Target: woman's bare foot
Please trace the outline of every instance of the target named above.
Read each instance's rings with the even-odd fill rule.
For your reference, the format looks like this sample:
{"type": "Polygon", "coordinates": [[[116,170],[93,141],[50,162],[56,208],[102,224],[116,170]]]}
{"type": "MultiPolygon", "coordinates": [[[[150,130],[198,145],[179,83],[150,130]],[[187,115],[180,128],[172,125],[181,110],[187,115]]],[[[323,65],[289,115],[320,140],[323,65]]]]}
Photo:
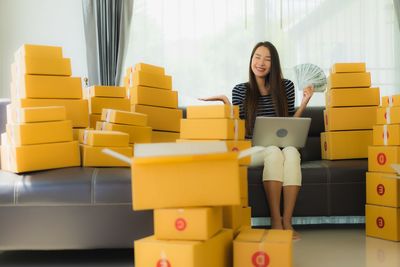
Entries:
{"type": "Polygon", "coordinates": [[[282,219],[280,218],[272,218],[271,216],[271,229],[284,229],[282,223],[282,219]]]}
{"type": "Polygon", "coordinates": [[[282,224],[283,225],[283,229],[288,230],[292,230],[293,232],[293,240],[300,240],[300,234],[293,229],[295,228],[293,228],[291,223],[291,219],[289,220],[287,220],[283,219],[282,224]]]}

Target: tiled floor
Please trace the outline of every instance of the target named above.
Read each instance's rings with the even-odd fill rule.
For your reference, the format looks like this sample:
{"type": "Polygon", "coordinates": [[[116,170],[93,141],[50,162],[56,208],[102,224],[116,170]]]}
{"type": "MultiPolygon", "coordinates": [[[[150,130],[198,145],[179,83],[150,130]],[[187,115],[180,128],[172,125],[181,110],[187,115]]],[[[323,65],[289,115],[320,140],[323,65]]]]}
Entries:
{"type": "MultiPolygon", "coordinates": [[[[294,243],[294,267],[365,267],[400,267],[400,243],[365,237],[364,229],[357,227],[341,227],[339,228],[330,226],[328,227],[308,228],[299,230],[302,239],[294,243]]],[[[35,266],[33,267],[46,266],[64,267],[71,266],[98,266],[133,267],[133,250],[98,250],[94,251],[67,251],[45,252],[0,252],[0,267],[12,266],[14,267],[27,266],[35,266]]]]}

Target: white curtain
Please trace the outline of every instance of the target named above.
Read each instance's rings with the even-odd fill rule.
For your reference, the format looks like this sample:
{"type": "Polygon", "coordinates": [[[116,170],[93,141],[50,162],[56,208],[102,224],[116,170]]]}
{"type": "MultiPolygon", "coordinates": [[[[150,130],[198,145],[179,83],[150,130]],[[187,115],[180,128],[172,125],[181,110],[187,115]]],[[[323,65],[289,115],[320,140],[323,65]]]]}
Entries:
{"type": "MultiPolygon", "coordinates": [[[[277,46],[281,58],[284,74],[287,78],[293,78],[292,67],[302,63],[312,63],[321,67],[327,74],[331,65],[336,62],[366,62],[368,70],[372,73],[372,85],[381,87],[381,95],[396,93],[400,86],[399,69],[400,37],[392,0],[221,0],[135,0],[133,23],[131,29],[130,42],[125,67],[141,61],[164,66],[168,74],[172,75],[174,88],[179,91],[180,106],[197,103],[196,98],[218,94],[225,94],[230,97],[233,86],[238,83],[247,81],[249,58],[252,47],[259,41],[269,40],[277,46]]],[[[315,94],[310,105],[325,105],[323,94],[315,94]]],[[[301,100],[298,92],[297,104],[301,100]]]]}

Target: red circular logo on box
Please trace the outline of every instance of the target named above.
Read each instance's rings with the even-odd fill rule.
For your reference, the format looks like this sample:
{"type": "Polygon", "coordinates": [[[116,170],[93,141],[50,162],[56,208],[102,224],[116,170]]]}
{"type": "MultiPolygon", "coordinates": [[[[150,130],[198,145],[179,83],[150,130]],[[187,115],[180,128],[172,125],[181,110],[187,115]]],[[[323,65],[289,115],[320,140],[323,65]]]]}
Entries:
{"type": "Polygon", "coordinates": [[[157,263],[156,267],[171,267],[171,265],[169,261],[165,259],[160,259],[157,263]]]}
{"type": "Polygon", "coordinates": [[[178,231],[182,231],[186,229],[187,224],[186,220],[182,218],[177,218],[179,219],[176,219],[175,223],[175,227],[178,231]]]}
{"type": "Polygon", "coordinates": [[[266,267],[268,266],[270,262],[270,259],[266,252],[261,251],[257,251],[259,252],[254,253],[252,257],[252,263],[254,267],[266,267]]]}
{"type": "Polygon", "coordinates": [[[387,112],[385,112],[384,115],[385,120],[387,120],[387,112]]]}
{"type": "Polygon", "coordinates": [[[324,150],[327,151],[327,142],[325,140],[324,145],[324,150]]]}
{"type": "Polygon", "coordinates": [[[384,228],[385,224],[384,219],[382,217],[378,217],[376,220],[376,225],[377,223],[378,228],[384,228]]]}
{"type": "Polygon", "coordinates": [[[379,153],[377,156],[377,161],[379,165],[383,165],[385,164],[387,159],[386,160],[386,155],[383,153],[379,153]]]}
{"type": "Polygon", "coordinates": [[[385,191],[385,188],[383,184],[378,184],[376,189],[379,196],[380,194],[380,196],[384,195],[385,191]]]}
{"type": "Polygon", "coordinates": [[[239,152],[239,148],[235,147],[234,147],[230,150],[234,152],[239,152]]]}

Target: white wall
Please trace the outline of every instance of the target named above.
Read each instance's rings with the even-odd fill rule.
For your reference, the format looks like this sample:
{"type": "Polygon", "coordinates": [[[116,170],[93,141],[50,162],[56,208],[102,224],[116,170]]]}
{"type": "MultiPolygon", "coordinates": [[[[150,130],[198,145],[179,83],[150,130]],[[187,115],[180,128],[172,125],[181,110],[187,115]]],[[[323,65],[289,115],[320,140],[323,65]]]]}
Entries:
{"type": "Polygon", "coordinates": [[[83,22],[82,7],[81,0],[0,0],[0,97],[9,97],[9,86],[11,79],[10,66],[13,60],[14,52],[24,43],[53,45],[62,46],[64,57],[71,58],[73,76],[87,76],[87,66],[83,22]]]}

